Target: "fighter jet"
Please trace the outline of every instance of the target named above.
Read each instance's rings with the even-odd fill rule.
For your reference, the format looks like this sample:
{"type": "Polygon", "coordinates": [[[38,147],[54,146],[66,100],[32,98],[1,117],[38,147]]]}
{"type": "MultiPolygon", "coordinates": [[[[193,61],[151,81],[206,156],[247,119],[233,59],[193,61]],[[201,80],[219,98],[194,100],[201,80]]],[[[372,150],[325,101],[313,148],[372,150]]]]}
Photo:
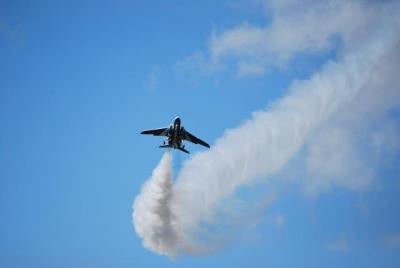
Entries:
{"type": "Polygon", "coordinates": [[[163,142],[164,143],[158,147],[163,148],[171,148],[180,150],[186,153],[190,152],[185,149],[185,145],[182,145],[182,140],[186,140],[196,144],[199,144],[204,146],[210,148],[209,144],[196,137],[190,133],[181,126],[181,121],[179,117],[176,117],[173,124],[168,127],[148,130],[142,131],[141,134],[151,134],[155,136],[166,136],[167,140],[163,142]]]}

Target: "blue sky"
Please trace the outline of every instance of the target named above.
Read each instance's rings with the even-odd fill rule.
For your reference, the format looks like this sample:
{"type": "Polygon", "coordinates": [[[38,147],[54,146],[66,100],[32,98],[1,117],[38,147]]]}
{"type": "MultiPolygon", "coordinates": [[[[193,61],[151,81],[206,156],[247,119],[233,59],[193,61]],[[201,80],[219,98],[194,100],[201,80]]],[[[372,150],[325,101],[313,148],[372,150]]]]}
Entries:
{"type": "MultiPolygon", "coordinates": [[[[398,267],[400,263],[399,160],[397,143],[388,143],[373,170],[374,177],[366,187],[357,188],[340,181],[310,197],[301,190],[302,180],[287,180],[279,186],[280,194],[263,213],[257,225],[240,234],[223,249],[206,256],[181,256],[173,260],[145,249],[131,222],[132,202],[164,152],[157,148],[162,140],[138,135],[142,129],[165,126],[177,115],[181,116],[185,127],[212,145],[228,129],[237,127],[256,111],[288,94],[287,89],[293,80],[308,78],[329,60],[335,60],[352,48],[343,44],[336,35],[329,36],[329,45],[315,48],[305,46],[305,50],[286,50],[291,59],[276,59],[270,55],[285,52],[272,50],[261,63],[241,54],[241,48],[225,46],[224,39],[232,31],[246,25],[261,27],[270,23],[272,14],[257,2],[201,1],[197,2],[133,1],[98,2],[92,1],[2,1],[0,5],[0,205],[2,214],[0,226],[0,267],[242,267],[250,263],[254,267],[398,267]],[[241,62],[257,62],[244,72],[237,69],[241,62]],[[193,55],[200,55],[200,61],[193,59],[193,55]]],[[[394,131],[394,142],[398,139],[399,116],[397,102],[383,112],[394,131]]],[[[189,156],[174,152],[174,169],[177,174],[181,165],[189,156]]],[[[204,150],[188,143],[189,150],[193,152],[204,150]]],[[[378,121],[366,126],[375,129],[381,129],[378,121]]]]}

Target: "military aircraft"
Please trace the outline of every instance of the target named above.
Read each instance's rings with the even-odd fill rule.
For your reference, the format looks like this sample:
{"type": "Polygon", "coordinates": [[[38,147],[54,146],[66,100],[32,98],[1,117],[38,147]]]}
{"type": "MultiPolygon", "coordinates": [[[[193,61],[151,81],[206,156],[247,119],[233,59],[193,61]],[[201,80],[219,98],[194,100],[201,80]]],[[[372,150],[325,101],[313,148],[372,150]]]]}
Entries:
{"type": "Polygon", "coordinates": [[[165,140],[162,145],[158,146],[161,148],[171,148],[180,150],[186,153],[190,152],[185,149],[185,145],[182,145],[182,140],[186,140],[196,144],[199,144],[204,146],[210,148],[209,144],[196,137],[190,133],[181,126],[181,121],[179,117],[176,117],[173,124],[168,127],[148,130],[142,131],[141,134],[151,134],[155,136],[167,136],[167,144],[165,140]]]}

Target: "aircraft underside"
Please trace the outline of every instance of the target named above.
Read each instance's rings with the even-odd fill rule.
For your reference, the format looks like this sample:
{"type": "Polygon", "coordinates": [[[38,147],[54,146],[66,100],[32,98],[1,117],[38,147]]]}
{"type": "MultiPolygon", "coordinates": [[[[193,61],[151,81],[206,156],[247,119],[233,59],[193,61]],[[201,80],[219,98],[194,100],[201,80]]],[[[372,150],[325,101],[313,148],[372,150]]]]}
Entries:
{"type": "Polygon", "coordinates": [[[151,134],[155,136],[166,136],[168,140],[158,147],[162,148],[168,148],[177,149],[186,153],[190,152],[186,150],[184,145],[182,145],[182,141],[185,140],[189,141],[195,144],[199,144],[208,148],[210,148],[209,144],[198,138],[184,129],[181,125],[181,121],[179,117],[174,119],[174,124],[172,124],[168,127],[164,128],[154,129],[142,131],[141,134],[151,134]]]}

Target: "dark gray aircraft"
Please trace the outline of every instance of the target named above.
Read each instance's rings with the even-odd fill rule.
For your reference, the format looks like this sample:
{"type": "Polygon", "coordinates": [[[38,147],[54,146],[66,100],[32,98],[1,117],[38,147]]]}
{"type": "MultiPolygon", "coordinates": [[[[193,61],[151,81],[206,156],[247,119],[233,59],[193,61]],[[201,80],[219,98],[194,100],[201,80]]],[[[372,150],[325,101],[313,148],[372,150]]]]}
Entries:
{"type": "Polygon", "coordinates": [[[180,150],[186,153],[190,152],[185,149],[185,145],[182,145],[182,140],[186,140],[196,144],[199,144],[204,146],[210,148],[209,144],[196,137],[190,133],[181,126],[181,121],[179,117],[176,117],[173,124],[172,123],[169,127],[149,130],[142,131],[141,134],[151,134],[155,136],[167,136],[167,144],[165,140],[162,145],[158,146],[161,148],[171,148],[180,150]]]}

